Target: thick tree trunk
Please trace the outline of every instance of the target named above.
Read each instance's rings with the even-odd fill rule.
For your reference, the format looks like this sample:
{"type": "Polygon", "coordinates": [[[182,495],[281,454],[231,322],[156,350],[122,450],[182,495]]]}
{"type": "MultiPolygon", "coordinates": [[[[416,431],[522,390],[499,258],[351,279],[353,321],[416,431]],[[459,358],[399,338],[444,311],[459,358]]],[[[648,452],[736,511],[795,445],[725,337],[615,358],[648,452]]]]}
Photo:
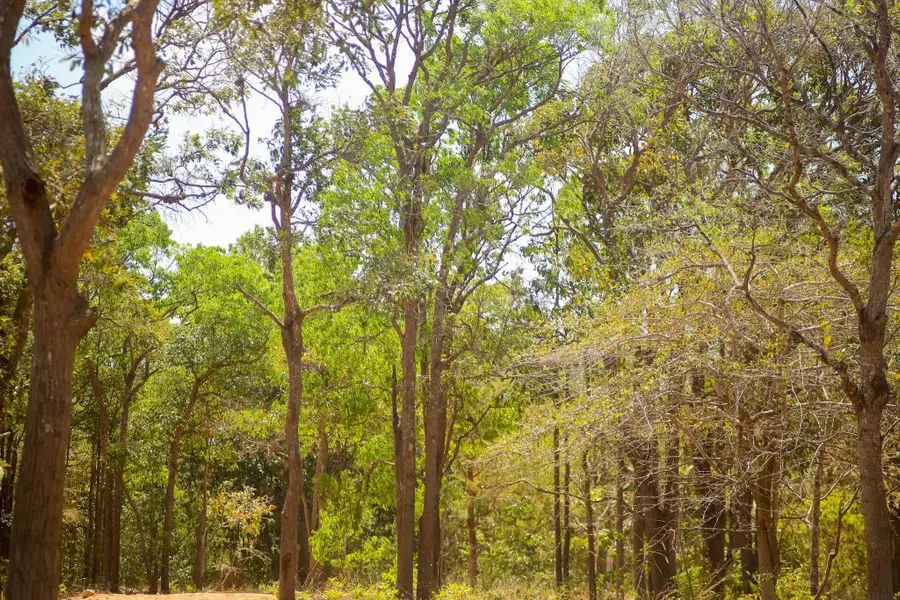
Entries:
{"type": "Polygon", "coordinates": [[[65,483],[65,463],[70,431],[71,398],[76,345],[94,322],[86,304],[77,294],[74,275],[68,284],[55,277],[34,283],[34,325],[32,366],[23,451],[18,471],[10,545],[10,561],[8,567],[7,596],[19,600],[48,600],[58,596],[60,576],[63,494],[65,483]]]}
{"type": "Polygon", "coordinates": [[[283,342],[287,355],[289,378],[289,393],[286,419],[283,433],[288,454],[287,459],[288,483],[280,518],[280,556],[279,581],[279,600],[294,600],[299,561],[298,532],[298,522],[303,489],[302,457],[299,445],[299,423],[302,400],[302,328],[299,315],[286,315],[285,325],[282,331],[283,342]]]}
{"type": "MultiPolygon", "coordinates": [[[[427,385],[427,402],[425,408],[425,441],[424,498],[419,539],[419,553],[417,595],[418,600],[428,600],[438,588],[438,575],[441,551],[440,536],[440,502],[443,474],[443,456],[446,440],[447,407],[442,388],[442,377],[444,366],[442,361],[443,341],[443,326],[446,300],[438,300],[434,312],[433,338],[427,385]]],[[[442,287],[438,293],[447,293],[442,287]]]]}
{"type": "Polygon", "coordinates": [[[591,497],[592,491],[593,471],[589,463],[588,453],[586,449],[582,455],[583,485],[583,492],[585,507],[585,514],[587,545],[587,568],[588,594],[589,600],[597,600],[597,558],[594,511],[591,497]]]}
{"type": "Polygon", "coordinates": [[[892,596],[892,548],[891,523],[887,503],[887,496],[883,477],[881,423],[882,413],[873,401],[857,410],[858,446],[858,456],[860,476],[861,506],[865,528],[867,567],[868,595],[869,600],[889,600],[892,596]]]}

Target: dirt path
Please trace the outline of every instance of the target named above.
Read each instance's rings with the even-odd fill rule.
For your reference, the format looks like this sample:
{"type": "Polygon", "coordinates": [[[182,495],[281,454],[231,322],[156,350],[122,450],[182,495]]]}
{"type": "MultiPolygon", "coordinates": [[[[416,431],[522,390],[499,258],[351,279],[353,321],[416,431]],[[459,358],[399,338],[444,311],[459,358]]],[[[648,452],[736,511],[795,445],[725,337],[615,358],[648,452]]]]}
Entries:
{"type": "MultiPolygon", "coordinates": [[[[194,593],[162,595],[136,594],[127,595],[123,594],[110,594],[100,593],[89,597],[89,600],[274,600],[274,596],[270,594],[266,594],[245,592],[223,593],[219,592],[210,592],[208,593],[194,593]]],[[[80,595],[72,596],[72,600],[81,599],[80,595]]]]}

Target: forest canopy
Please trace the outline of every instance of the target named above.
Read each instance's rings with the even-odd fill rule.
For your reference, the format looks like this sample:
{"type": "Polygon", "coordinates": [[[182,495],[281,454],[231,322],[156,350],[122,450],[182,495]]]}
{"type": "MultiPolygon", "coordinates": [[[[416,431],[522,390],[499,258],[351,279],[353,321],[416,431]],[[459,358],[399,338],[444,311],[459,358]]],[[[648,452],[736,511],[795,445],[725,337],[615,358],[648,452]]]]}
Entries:
{"type": "Polygon", "coordinates": [[[17,600],[219,591],[227,598],[323,599],[890,599],[900,593],[900,436],[896,241],[900,235],[900,8],[886,0],[213,0],[0,0],[0,471],[0,597],[17,600]],[[202,214],[254,215],[255,222],[212,221],[241,235],[206,244],[175,223],[202,214]],[[67,80],[50,64],[72,68],[67,80]]]}

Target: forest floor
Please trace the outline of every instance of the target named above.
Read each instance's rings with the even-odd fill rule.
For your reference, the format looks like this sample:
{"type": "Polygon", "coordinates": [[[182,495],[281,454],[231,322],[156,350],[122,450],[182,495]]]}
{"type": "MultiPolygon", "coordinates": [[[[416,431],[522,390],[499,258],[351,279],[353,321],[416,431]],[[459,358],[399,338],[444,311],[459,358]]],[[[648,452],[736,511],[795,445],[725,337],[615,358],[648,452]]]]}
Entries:
{"type": "MultiPolygon", "coordinates": [[[[100,593],[89,596],[89,600],[159,600],[164,597],[167,600],[273,600],[274,596],[270,594],[246,592],[231,592],[227,593],[219,592],[205,592],[203,593],[194,593],[172,594],[165,596],[142,594],[110,594],[100,593]]],[[[81,594],[72,597],[72,600],[81,599],[81,594]]]]}

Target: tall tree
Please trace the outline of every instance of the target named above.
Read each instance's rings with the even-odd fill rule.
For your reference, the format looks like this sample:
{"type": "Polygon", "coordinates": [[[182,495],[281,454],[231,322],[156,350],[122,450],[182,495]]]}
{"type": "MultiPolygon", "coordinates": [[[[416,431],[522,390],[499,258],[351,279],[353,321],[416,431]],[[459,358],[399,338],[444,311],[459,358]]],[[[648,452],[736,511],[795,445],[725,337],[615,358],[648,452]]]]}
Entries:
{"type": "Polygon", "coordinates": [[[59,230],[51,212],[52,202],[33,154],[31,141],[24,127],[13,84],[10,58],[25,5],[25,0],[4,0],[0,7],[0,160],[6,185],[6,194],[28,268],[28,278],[34,305],[34,343],[28,413],[22,457],[18,471],[7,593],[16,598],[51,598],[58,592],[61,551],[61,530],[66,448],[68,444],[75,347],[97,318],[78,291],[78,270],[100,214],[137,154],[152,117],[156,81],[163,68],[153,45],[152,23],[157,0],[135,1],[98,25],[93,2],[83,1],[76,25],[83,56],[82,113],[85,141],[85,177],[59,230]],[[137,78],[129,115],[121,135],[110,152],[107,148],[107,129],[101,101],[102,83],[109,64],[129,25],[137,78]],[[98,40],[95,29],[102,30],[98,40]]]}

